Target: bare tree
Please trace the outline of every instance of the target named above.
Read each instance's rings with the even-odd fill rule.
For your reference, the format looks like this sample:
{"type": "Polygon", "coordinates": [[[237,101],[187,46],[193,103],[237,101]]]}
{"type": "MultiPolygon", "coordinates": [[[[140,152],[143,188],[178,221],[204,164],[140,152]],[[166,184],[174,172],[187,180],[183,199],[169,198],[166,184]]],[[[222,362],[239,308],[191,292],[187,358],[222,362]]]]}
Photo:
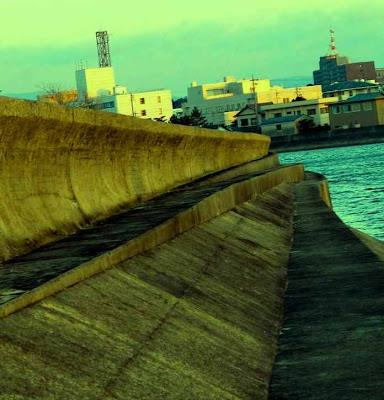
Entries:
{"type": "Polygon", "coordinates": [[[62,84],[55,82],[50,82],[46,81],[41,83],[35,86],[41,90],[45,93],[37,98],[40,101],[53,103],[61,105],[69,105],[70,103],[74,103],[77,99],[77,92],[74,90],[70,90],[64,89],[62,84]]]}

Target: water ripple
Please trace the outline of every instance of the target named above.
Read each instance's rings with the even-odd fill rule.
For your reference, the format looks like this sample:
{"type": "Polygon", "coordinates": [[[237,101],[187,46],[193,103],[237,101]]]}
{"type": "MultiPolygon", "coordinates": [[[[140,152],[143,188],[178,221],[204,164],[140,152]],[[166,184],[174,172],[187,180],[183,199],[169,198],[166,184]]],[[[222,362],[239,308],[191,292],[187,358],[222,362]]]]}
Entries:
{"type": "Polygon", "coordinates": [[[384,144],[373,144],[369,145],[354,146],[285,153],[280,154],[280,159],[283,163],[300,162],[304,163],[306,170],[318,172],[326,176],[329,184],[334,210],[343,221],[349,225],[379,239],[384,241],[384,144]]]}

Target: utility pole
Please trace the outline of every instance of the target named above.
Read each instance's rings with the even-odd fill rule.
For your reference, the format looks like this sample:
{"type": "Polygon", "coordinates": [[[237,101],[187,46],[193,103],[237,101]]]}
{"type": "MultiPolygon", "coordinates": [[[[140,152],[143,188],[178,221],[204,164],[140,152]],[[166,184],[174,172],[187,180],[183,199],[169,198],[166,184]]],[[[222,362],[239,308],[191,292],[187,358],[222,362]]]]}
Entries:
{"type": "Polygon", "coordinates": [[[131,106],[132,112],[132,116],[135,116],[134,107],[134,98],[133,93],[130,93],[131,106]]]}
{"type": "Polygon", "coordinates": [[[254,95],[254,99],[255,115],[256,120],[257,124],[258,125],[259,125],[258,118],[258,113],[257,96],[255,82],[254,75],[252,75],[252,90],[254,95]]]}
{"type": "Polygon", "coordinates": [[[279,93],[277,89],[276,89],[275,93],[275,97],[276,103],[279,103],[278,99],[279,100],[278,94],[279,96],[279,93]]]}

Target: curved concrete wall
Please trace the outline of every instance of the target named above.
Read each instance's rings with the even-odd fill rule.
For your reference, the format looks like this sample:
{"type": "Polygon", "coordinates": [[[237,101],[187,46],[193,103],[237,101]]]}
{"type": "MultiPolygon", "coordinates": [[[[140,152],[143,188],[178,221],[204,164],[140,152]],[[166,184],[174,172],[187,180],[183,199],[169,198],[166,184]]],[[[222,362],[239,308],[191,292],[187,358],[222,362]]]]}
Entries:
{"type": "Polygon", "coordinates": [[[252,160],[261,158],[267,154],[270,141],[269,137],[253,134],[227,133],[148,121],[118,115],[10,99],[0,98],[0,262],[74,231],[91,222],[102,219],[123,209],[154,197],[175,187],[208,174],[252,160]]]}

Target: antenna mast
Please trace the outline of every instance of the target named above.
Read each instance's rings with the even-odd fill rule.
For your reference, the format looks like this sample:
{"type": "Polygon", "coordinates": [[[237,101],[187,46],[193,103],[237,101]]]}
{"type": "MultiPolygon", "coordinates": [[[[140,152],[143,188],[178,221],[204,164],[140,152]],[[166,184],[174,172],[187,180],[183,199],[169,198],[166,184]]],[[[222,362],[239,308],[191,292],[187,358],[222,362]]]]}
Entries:
{"type": "Polygon", "coordinates": [[[109,39],[108,32],[106,31],[97,31],[96,34],[97,47],[98,51],[99,65],[100,68],[109,67],[111,67],[111,62],[109,44],[109,39]]]}
{"type": "Polygon", "coordinates": [[[334,56],[338,54],[336,49],[335,42],[334,30],[331,27],[330,29],[330,37],[331,35],[330,42],[330,55],[332,55],[334,56]]]}

